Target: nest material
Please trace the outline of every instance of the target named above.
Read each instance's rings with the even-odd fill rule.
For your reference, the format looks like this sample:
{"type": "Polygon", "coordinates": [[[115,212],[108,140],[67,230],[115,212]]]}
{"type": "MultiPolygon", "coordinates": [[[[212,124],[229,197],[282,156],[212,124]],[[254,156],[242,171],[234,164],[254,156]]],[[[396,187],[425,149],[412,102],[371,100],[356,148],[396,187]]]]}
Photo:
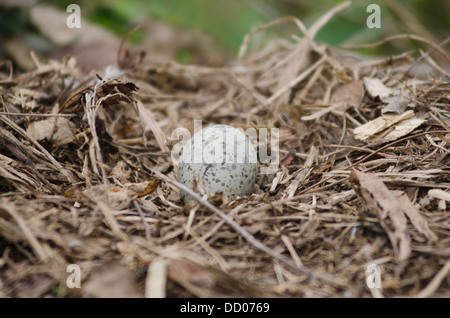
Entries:
{"type": "Polygon", "coordinates": [[[266,48],[247,53],[248,35],[237,61],[231,66],[218,68],[156,63],[150,59],[133,61],[131,55],[116,77],[82,74],[71,57],[62,61],[40,61],[35,71],[12,76],[7,72],[1,74],[0,157],[0,296],[20,297],[67,296],[232,297],[308,297],[449,296],[450,218],[448,211],[450,182],[449,134],[450,120],[450,83],[441,79],[443,68],[436,68],[438,75],[421,81],[410,74],[416,62],[410,54],[369,61],[358,58],[348,52],[337,52],[310,40],[335,10],[307,31],[297,19],[285,18],[273,23],[295,22],[304,34],[302,39],[273,41],[266,48]],[[203,120],[203,125],[226,124],[241,128],[279,128],[280,166],[276,174],[260,174],[252,196],[230,201],[219,194],[205,198],[198,197],[194,205],[183,205],[170,152],[176,141],[170,139],[173,129],[186,126],[192,133],[194,120],[203,120]],[[421,123],[390,139],[385,137],[406,119],[400,118],[361,139],[355,139],[355,129],[385,116],[398,116],[410,110],[421,123]],[[402,214],[383,205],[383,193],[394,194],[405,194],[412,217],[398,221],[402,214]],[[371,289],[367,287],[366,268],[374,263],[381,269],[382,289],[371,289]],[[81,267],[81,289],[71,289],[66,285],[70,263],[81,267]],[[408,101],[395,114],[382,112],[393,96],[408,101]],[[373,181],[386,185],[384,193],[365,185],[373,181]],[[356,169],[372,181],[349,175],[356,169]]]}

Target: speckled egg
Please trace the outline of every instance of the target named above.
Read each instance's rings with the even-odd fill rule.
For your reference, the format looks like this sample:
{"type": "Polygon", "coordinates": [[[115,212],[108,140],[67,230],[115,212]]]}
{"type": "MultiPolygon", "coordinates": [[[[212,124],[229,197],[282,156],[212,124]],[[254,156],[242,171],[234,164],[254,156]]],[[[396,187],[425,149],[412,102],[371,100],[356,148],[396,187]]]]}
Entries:
{"type": "MultiPolygon", "coordinates": [[[[179,160],[178,171],[178,180],[192,190],[196,175],[201,182],[203,187],[208,194],[214,194],[219,192],[226,196],[230,199],[234,199],[239,196],[251,195],[255,182],[258,168],[256,151],[251,142],[242,131],[233,127],[225,125],[215,125],[203,129],[195,134],[184,146],[179,160]]],[[[190,201],[189,196],[183,193],[184,201],[190,201]]]]}

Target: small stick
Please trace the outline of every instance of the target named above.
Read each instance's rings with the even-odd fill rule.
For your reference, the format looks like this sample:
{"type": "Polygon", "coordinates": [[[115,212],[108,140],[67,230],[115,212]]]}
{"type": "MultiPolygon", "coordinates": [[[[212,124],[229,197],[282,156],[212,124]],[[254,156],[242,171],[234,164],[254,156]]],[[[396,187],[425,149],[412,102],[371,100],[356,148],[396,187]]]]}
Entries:
{"type": "Polygon", "coordinates": [[[417,294],[411,297],[416,298],[426,298],[431,296],[439,287],[443,280],[447,276],[450,271],[450,260],[448,260],[438,273],[436,275],[426,287],[417,294]]]}
{"type": "Polygon", "coordinates": [[[400,34],[396,35],[393,35],[375,43],[366,44],[352,45],[345,45],[341,46],[342,48],[347,49],[357,49],[370,48],[375,47],[390,41],[400,39],[408,39],[426,43],[442,55],[446,60],[450,62],[450,56],[442,47],[435,43],[422,37],[412,34],[400,34]]]}
{"type": "Polygon", "coordinates": [[[144,213],[138,203],[134,200],[133,203],[135,207],[137,210],[142,222],[143,222],[144,227],[145,231],[146,239],[149,240],[151,239],[151,232],[150,228],[147,223],[145,219],[145,217],[144,213]]]}
{"type": "Polygon", "coordinates": [[[0,200],[0,209],[5,211],[12,216],[22,231],[24,236],[29,242],[32,249],[33,249],[40,261],[44,261],[48,260],[51,256],[46,249],[43,248],[36,237],[35,237],[25,221],[16,210],[13,205],[9,204],[6,200],[0,200]]]}
{"type": "MultiPolygon", "coordinates": [[[[414,135],[405,137],[392,142],[374,151],[365,157],[351,165],[343,169],[344,171],[352,168],[367,160],[376,154],[398,143],[411,139],[425,135],[429,134],[440,133],[450,133],[450,130],[438,130],[436,131],[431,131],[419,133],[414,135]]],[[[297,199],[302,195],[307,192],[334,177],[335,176],[330,176],[306,188],[301,191],[295,196],[291,198],[285,199],[281,199],[289,201],[292,200],[297,199]]]]}
{"type": "Polygon", "coordinates": [[[296,264],[288,258],[276,252],[259,241],[242,227],[231,218],[213,205],[207,201],[202,199],[202,197],[184,185],[166,176],[160,172],[155,170],[152,170],[156,175],[165,181],[175,186],[189,195],[194,199],[220,217],[254,247],[262,251],[272,257],[284,263],[294,269],[311,277],[322,280],[334,285],[342,286],[343,287],[348,285],[339,278],[326,274],[322,274],[316,273],[307,267],[296,264]]]}
{"type": "Polygon", "coordinates": [[[74,117],[77,115],[71,114],[42,114],[24,113],[16,113],[4,112],[0,112],[0,115],[4,115],[19,116],[23,116],[42,117],[74,117]]]}
{"type": "Polygon", "coordinates": [[[65,176],[70,183],[75,183],[77,182],[75,178],[70,171],[66,170],[36,139],[31,136],[23,129],[16,124],[7,117],[6,116],[4,117],[0,116],[0,120],[15,130],[21,135],[27,139],[37,147],[49,160],[57,169],[59,171],[65,176]]]}

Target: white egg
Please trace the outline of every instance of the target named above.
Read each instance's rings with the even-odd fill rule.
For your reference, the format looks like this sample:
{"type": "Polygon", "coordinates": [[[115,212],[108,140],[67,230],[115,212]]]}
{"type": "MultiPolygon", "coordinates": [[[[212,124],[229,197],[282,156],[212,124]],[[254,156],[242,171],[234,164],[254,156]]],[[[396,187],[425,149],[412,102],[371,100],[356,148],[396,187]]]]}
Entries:
{"type": "MultiPolygon", "coordinates": [[[[195,134],[184,146],[179,160],[178,171],[178,180],[192,190],[196,175],[209,195],[219,192],[231,199],[235,199],[236,197],[250,195],[254,187],[258,167],[256,151],[251,142],[242,131],[233,127],[225,125],[215,125],[203,129],[195,134]]],[[[190,201],[189,197],[183,193],[184,201],[190,201]]]]}

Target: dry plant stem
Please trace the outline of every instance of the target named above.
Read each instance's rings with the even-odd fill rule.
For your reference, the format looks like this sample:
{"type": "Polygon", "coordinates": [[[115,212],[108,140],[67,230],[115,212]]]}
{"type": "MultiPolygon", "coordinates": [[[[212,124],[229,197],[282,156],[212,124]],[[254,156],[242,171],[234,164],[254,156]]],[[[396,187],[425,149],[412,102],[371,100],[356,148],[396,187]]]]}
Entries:
{"type": "Polygon", "coordinates": [[[289,17],[284,17],[277,19],[257,28],[249,33],[245,36],[242,44],[239,50],[238,56],[238,60],[241,60],[245,54],[248,46],[248,43],[251,37],[255,34],[263,30],[279,24],[282,24],[288,22],[294,22],[304,35],[309,38],[308,31],[301,21],[297,18],[296,17],[288,16],[289,17]]]}
{"type": "Polygon", "coordinates": [[[37,255],[40,261],[46,261],[50,256],[47,252],[41,245],[34,235],[32,233],[26,223],[26,222],[17,211],[15,207],[3,200],[0,200],[0,209],[5,211],[12,216],[22,231],[24,235],[37,255]]]}
{"type": "Polygon", "coordinates": [[[11,81],[13,74],[13,64],[11,60],[6,60],[1,62],[0,61],[0,66],[3,66],[4,64],[8,66],[9,66],[9,72],[8,81],[11,81]]]}
{"type": "Polygon", "coordinates": [[[442,282],[443,279],[447,276],[450,271],[450,260],[448,260],[442,268],[431,281],[424,289],[417,294],[411,297],[416,298],[426,298],[431,296],[439,287],[442,282]]]}
{"type": "Polygon", "coordinates": [[[26,138],[34,144],[50,161],[67,179],[70,183],[75,183],[77,182],[73,175],[67,170],[62,167],[58,161],[56,161],[54,157],[35,139],[27,134],[27,132],[13,122],[8,118],[3,116],[0,116],[0,120],[1,120],[14,129],[20,134],[24,137],[26,138]]]}
{"type": "Polygon", "coordinates": [[[421,57],[425,59],[428,63],[441,73],[449,78],[450,78],[450,73],[448,72],[437,64],[429,55],[428,53],[424,53],[421,49],[420,51],[421,57]]]}
{"type": "Polygon", "coordinates": [[[214,213],[224,220],[225,222],[235,230],[248,242],[254,247],[274,258],[289,266],[293,269],[300,271],[300,272],[308,275],[313,278],[322,280],[333,285],[344,287],[346,283],[340,279],[327,274],[316,273],[306,267],[298,265],[294,262],[280,254],[274,251],[259,241],[226,214],[207,201],[202,199],[202,197],[188,188],[184,185],[168,177],[156,170],[152,169],[153,173],[163,180],[175,186],[190,195],[194,199],[214,213]]]}
{"type": "Polygon", "coordinates": [[[71,114],[41,114],[23,113],[14,113],[4,112],[0,112],[0,115],[6,115],[17,116],[21,116],[40,117],[74,117],[77,115],[71,114]]]}
{"type": "Polygon", "coordinates": [[[396,35],[388,37],[382,40],[375,43],[368,44],[352,45],[346,45],[342,46],[342,48],[347,49],[353,49],[370,48],[375,47],[390,41],[400,39],[408,39],[417,41],[422,42],[427,44],[437,51],[449,62],[450,62],[450,56],[441,46],[424,38],[413,34],[398,34],[400,35],[396,35]]]}
{"type": "MultiPolygon", "coordinates": [[[[169,152],[169,148],[166,144],[166,140],[165,135],[160,128],[157,123],[151,110],[147,108],[139,101],[136,104],[136,110],[142,119],[142,123],[146,129],[150,129],[153,133],[157,141],[160,148],[163,152],[169,152]]],[[[145,140],[145,133],[142,138],[145,140]]]]}
{"type": "Polygon", "coordinates": [[[320,19],[308,30],[304,25],[298,18],[290,16],[277,19],[257,28],[246,35],[240,48],[238,56],[238,60],[242,59],[246,52],[250,38],[255,34],[263,30],[279,24],[282,24],[288,22],[292,22],[296,24],[300,31],[304,34],[305,38],[312,42],[313,38],[317,33],[334,15],[350,6],[352,2],[348,1],[338,5],[327,13],[320,19]]]}
{"type": "MultiPolygon", "coordinates": [[[[367,160],[376,154],[398,143],[411,139],[425,135],[439,133],[450,133],[450,130],[442,130],[438,131],[430,131],[417,134],[399,139],[388,144],[374,151],[365,157],[353,164],[343,169],[348,170],[354,167],[367,160]]],[[[297,199],[302,195],[306,193],[329,180],[335,176],[330,176],[316,183],[311,186],[306,188],[301,191],[295,196],[291,198],[285,199],[280,200],[282,201],[288,201],[292,200],[297,199]]]]}
{"type": "Polygon", "coordinates": [[[145,284],[145,298],[165,298],[166,296],[167,269],[167,264],[161,259],[157,258],[149,265],[148,270],[147,276],[145,284]]]}
{"type": "Polygon", "coordinates": [[[78,90],[73,94],[59,107],[58,114],[62,111],[68,102],[69,102],[75,97],[79,94],[88,89],[94,87],[94,84],[88,86],[86,86],[78,90]]]}
{"type": "Polygon", "coordinates": [[[146,239],[150,240],[151,238],[151,233],[150,228],[145,219],[145,217],[144,213],[138,203],[134,199],[133,204],[138,212],[143,224],[145,231],[146,239]]]}
{"type": "MultiPolygon", "coordinates": [[[[373,153],[377,151],[375,150],[371,150],[371,149],[353,146],[344,145],[334,144],[325,144],[324,146],[332,148],[339,148],[348,149],[369,153],[373,153]]],[[[379,155],[380,155],[387,158],[397,158],[397,156],[393,155],[387,155],[389,154],[380,153],[378,150],[379,155]]]]}
{"type": "Polygon", "coordinates": [[[340,4],[334,8],[332,9],[324,15],[317,21],[312,25],[308,31],[309,36],[311,39],[315,39],[314,38],[317,33],[323,26],[327,24],[330,19],[335,15],[341,11],[345,10],[347,8],[351,5],[351,1],[347,1],[345,2],[340,4]]]}
{"type": "Polygon", "coordinates": [[[249,87],[244,83],[240,80],[234,72],[231,73],[235,80],[247,91],[267,110],[275,117],[276,117],[284,124],[285,124],[284,119],[280,116],[276,116],[275,114],[270,107],[269,103],[268,103],[261,98],[261,97],[256,94],[253,88],[249,87]]]}
{"type": "Polygon", "coordinates": [[[435,42],[437,40],[433,33],[427,30],[413,14],[407,9],[400,2],[391,0],[385,0],[385,3],[389,6],[391,10],[393,10],[400,20],[414,33],[421,35],[422,37],[430,39],[435,42]]]}
{"type": "Polygon", "coordinates": [[[143,27],[141,26],[143,25],[139,24],[131,30],[126,33],[123,37],[120,44],[117,57],[117,64],[119,67],[122,63],[121,62],[121,57],[123,53],[124,48],[124,44],[128,37],[133,33],[137,31],[143,27]]]}
{"type": "Polygon", "coordinates": [[[285,86],[283,86],[280,90],[276,91],[273,95],[268,98],[266,102],[266,105],[270,105],[272,103],[279,97],[285,93],[304,79],[312,72],[317,68],[327,59],[327,55],[323,55],[321,59],[320,59],[310,67],[303,72],[291,81],[285,86]]]}
{"type": "Polygon", "coordinates": [[[86,101],[85,112],[87,117],[91,132],[93,140],[93,144],[94,148],[95,156],[91,155],[93,170],[96,171],[95,166],[98,164],[102,173],[102,180],[105,185],[108,184],[108,180],[104,165],[102,158],[100,145],[97,133],[96,126],[96,116],[98,108],[100,107],[101,99],[95,102],[95,94],[86,94],[86,101]]]}
{"type": "Polygon", "coordinates": [[[94,204],[100,209],[100,210],[104,216],[107,224],[108,224],[114,234],[120,239],[127,242],[129,241],[127,235],[121,230],[119,225],[116,219],[113,215],[110,209],[106,203],[101,201],[99,201],[94,204]]]}

